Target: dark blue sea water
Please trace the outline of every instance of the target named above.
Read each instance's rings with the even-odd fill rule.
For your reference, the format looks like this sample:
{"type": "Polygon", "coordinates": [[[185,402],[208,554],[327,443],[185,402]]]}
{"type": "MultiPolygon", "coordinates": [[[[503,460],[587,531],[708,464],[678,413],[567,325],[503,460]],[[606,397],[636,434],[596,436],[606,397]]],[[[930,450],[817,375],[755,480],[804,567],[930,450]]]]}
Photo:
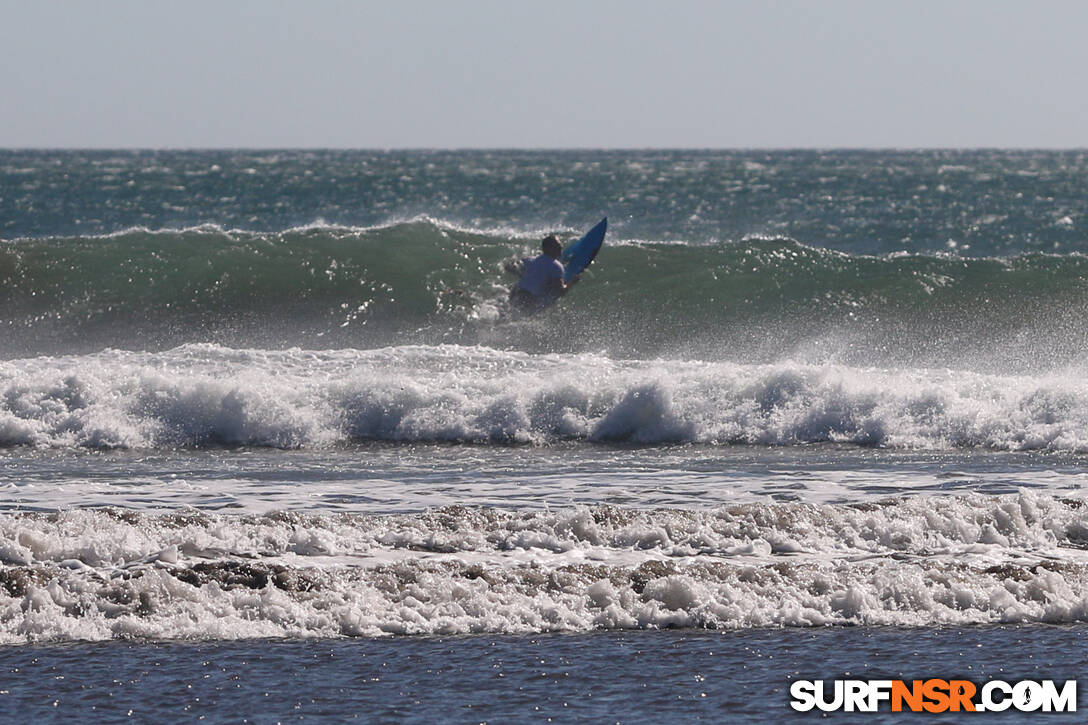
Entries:
{"type": "Polygon", "coordinates": [[[786,718],[788,682],[868,671],[882,676],[1078,678],[1088,602],[1086,307],[1088,300],[1088,159],[1082,151],[957,151],[570,151],[564,152],[0,151],[0,673],[0,714],[17,719],[285,720],[301,716],[388,721],[745,721],[786,718]],[[544,233],[572,239],[607,215],[607,243],[578,286],[557,305],[530,319],[510,313],[506,265],[533,252],[544,233]]]}
{"type": "MultiPolygon", "coordinates": [[[[323,720],[374,722],[591,722],[656,723],[666,719],[689,722],[803,722],[820,718],[818,713],[798,713],[789,707],[789,680],[797,678],[911,679],[922,673],[973,680],[1076,679],[1084,669],[1085,627],[953,628],[949,629],[830,629],[781,631],[596,633],[521,637],[491,636],[390,639],[111,644],[75,644],[0,648],[0,666],[6,677],[0,696],[0,715],[9,720],[44,722],[89,719],[99,722],[191,722],[281,722],[323,720]]],[[[835,722],[933,722],[935,715],[885,712],[837,714],[835,722]]],[[[1023,713],[942,715],[941,722],[1018,722],[1023,713]]],[[[1046,722],[1081,722],[1076,713],[1046,713],[1046,722]]]]}

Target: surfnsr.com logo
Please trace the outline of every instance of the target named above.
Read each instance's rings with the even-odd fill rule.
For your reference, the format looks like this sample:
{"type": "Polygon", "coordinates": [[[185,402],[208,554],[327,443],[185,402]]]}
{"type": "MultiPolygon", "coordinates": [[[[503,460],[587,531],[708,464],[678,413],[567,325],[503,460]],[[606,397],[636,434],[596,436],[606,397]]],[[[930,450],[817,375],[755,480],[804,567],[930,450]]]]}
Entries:
{"type": "Polygon", "coordinates": [[[795,680],[790,685],[791,707],[795,710],[805,712],[815,709],[823,711],[876,712],[886,705],[894,712],[1002,712],[1010,709],[1022,712],[1076,712],[1077,682],[1070,679],[1059,686],[1054,680],[1026,680],[1015,682],[993,680],[979,685],[967,680],[926,679],[922,680],[835,680],[830,683],[820,680],[795,680]]]}

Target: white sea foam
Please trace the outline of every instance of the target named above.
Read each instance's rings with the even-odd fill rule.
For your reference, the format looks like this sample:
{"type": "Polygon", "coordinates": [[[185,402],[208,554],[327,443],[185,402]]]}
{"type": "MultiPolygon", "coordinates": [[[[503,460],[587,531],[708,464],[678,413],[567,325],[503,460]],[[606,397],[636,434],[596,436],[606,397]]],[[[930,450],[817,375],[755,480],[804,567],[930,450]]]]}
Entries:
{"type": "Polygon", "coordinates": [[[915,625],[1088,620],[1088,512],[1078,503],[1026,492],[1018,495],[906,499],[877,505],[749,504],[706,511],[621,509],[602,506],[559,512],[515,512],[455,507],[411,515],[351,516],[274,513],[256,517],[187,512],[153,515],[107,510],[70,510],[54,514],[0,514],[0,642],[140,637],[201,639],[439,633],[580,631],[614,628],[812,626],[831,624],[915,625]]]}
{"type": "MultiPolygon", "coordinates": [[[[333,223],[319,217],[309,222],[271,232],[241,227],[227,227],[214,223],[204,223],[190,226],[153,228],[143,225],[135,225],[108,232],[80,235],[81,239],[113,239],[136,235],[167,235],[204,234],[233,238],[240,237],[245,238],[257,236],[286,236],[316,232],[326,232],[334,236],[355,236],[395,229],[411,225],[427,225],[441,231],[475,235],[508,240],[523,239],[535,239],[547,234],[556,232],[556,228],[537,226],[520,227],[506,226],[472,226],[426,214],[400,215],[389,218],[380,223],[362,226],[333,223]]],[[[30,236],[1,240],[13,243],[32,241],[39,238],[30,236]]],[[[579,230],[567,229],[563,233],[575,234],[579,230]]]]}
{"type": "Polygon", "coordinates": [[[505,442],[543,444],[566,438],[595,441],[733,443],[781,446],[819,442],[850,443],[894,448],[1088,451],[1088,385],[1077,371],[1031,376],[998,376],[951,370],[861,368],[788,362],[764,365],[670,361],[614,360],[601,355],[535,355],[479,347],[413,346],[364,351],[237,350],[209,345],[189,345],[159,354],[107,351],[93,355],[26,359],[0,362],[0,446],[139,448],[216,444],[307,448],[348,440],[505,442]]]}

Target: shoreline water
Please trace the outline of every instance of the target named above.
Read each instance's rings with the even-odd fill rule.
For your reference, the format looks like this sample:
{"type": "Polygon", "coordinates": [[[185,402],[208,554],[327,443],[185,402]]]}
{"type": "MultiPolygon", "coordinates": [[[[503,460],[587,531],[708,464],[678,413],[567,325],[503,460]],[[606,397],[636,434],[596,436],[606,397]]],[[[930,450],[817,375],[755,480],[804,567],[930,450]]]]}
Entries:
{"type": "MultiPolygon", "coordinates": [[[[0,716],[40,721],[80,716],[108,722],[136,719],[178,723],[200,717],[215,723],[244,719],[285,721],[324,718],[418,722],[603,721],[629,723],[659,722],[664,713],[683,719],[748,723],[809,720],[814,713],[797,713],[789,708],[789,681],[796,679],[877,679],[960,678],[969,680],[1076,679],[1085,667],[1086,626],[1034,626],[952,628],[822,628],[811,630],[674,631],[516,636],[415,637],[386,639],[215,642],[203,643],[165,642],[0,646],[0,669],[8,673],[0,698],[0,716]],[[40,692],[40,683],[51,682],[48,697],[40,692]]],[[[891,713],[886,703],[878,713],[837,713],[836,722],[929,722],[932,713],[891,713]]],[[[1047,722],[1078,723],[1077,713],[1048,713],[1047,722]]],[[[1024,715],[1011,712],[987,715],[988,721],[1018,722],[1024,715]]],[[[944,714],[941,721],[975,721],[978,716],[944,714]]]]}

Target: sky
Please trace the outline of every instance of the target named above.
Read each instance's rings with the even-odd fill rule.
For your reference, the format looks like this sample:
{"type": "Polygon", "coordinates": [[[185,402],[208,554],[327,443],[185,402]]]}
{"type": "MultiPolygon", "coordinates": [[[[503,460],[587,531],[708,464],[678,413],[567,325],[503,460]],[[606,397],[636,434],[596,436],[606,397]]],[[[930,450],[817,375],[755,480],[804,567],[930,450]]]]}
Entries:
{"type": "Polygon", "coordinates": [[[0,148],[917,148],[950,147],[1079,148],[1088,147],[1088,3],[1080,0],[794,0],[548,0],[295,0],[96,0],[0,0],[0,148]]]}

